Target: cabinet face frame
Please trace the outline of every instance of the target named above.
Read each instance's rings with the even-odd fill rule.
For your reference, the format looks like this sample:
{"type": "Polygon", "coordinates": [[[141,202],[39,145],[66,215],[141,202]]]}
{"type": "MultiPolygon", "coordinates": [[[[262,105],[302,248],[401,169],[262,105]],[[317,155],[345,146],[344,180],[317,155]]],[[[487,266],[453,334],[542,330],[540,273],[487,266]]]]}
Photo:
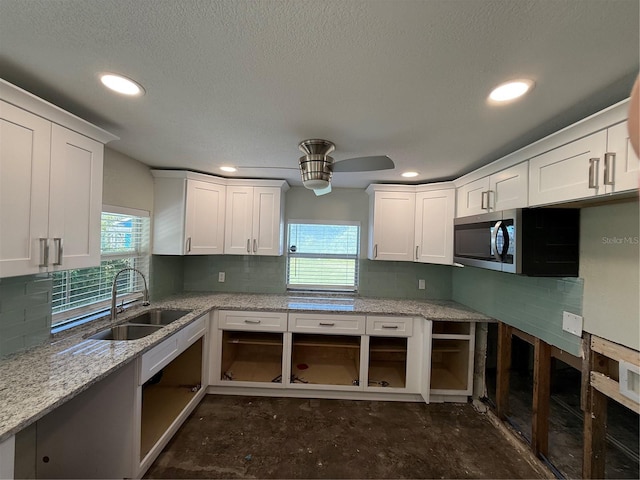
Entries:
{"type": "MultiPolygon", "coordinates": [[[[451,395],[458,396],[462,395],[467,396],[472,395],[473,391],[474,358],[475,346],[475,330],[476,324],[473,322],[468,322],[469,326],[469,334],[449,333],[433,333],[431,336],[431,359],[436,352],[433,346],[438,340],[442,343],[451,342],[456,342],[466,347],[462,355],[466,355],[466,389],[460,389],[436,388],[431,387],[431,383],[433,380],[433,374],[430,380],[430,394],[446,396],[451,395]]],[[[431,368],[433,371],[433,361],[431,368]]]]}

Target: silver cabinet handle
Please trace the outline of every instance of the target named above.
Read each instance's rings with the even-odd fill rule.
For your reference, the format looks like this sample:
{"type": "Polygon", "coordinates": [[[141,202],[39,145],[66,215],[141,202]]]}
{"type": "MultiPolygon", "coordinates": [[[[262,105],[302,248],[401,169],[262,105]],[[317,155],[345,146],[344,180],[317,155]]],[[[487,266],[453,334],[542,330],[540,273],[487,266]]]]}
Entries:
{"type": "Polygon", "coordinates": [[[418,252],[419,246],[416,246],[415,253],[415,259],[418,260],[418,252]]]}
{"type": "Polygon", "coordinates": [[[40,246],[40,258],[42,259],[42,263],[39,264],[39,267],[48,267],[49,265],[49,239],[47,238],[39,238],[40,246]]]}
{"type": "Polygon", "coordinates": [[[251,253],[250,246],[250,239],[247,239],[247,245],[246,250],[247,248],[247,253],[251,253]]]}
{"type": "Polygon", "coordinates": [[[257,241],[255,238],[253,241],[253,253],[257,253],[257,241]]]}
{"type": "Polygon", "coordinates": [[[55,266],[62,266],[63,258],[63,239],[58,237],[59,238],[53,238],[54,244],[57,244],[57,261],[51,265],[55,266]]]}
{"type": "Polygon", "coordinates": [[[319,325],[322,326],[333,326],[336,324],[333,322],[319,322],[319,325]]]}
{"type": "Polygon", "coordinates": [[[614,175],[615,177],[615,164],[616,154],[611,152],[605,153],[604,160],[604,185],[615,185],[614,175]]]}
{"type": "Polygon", "coordinates": [[[397,329],[399,328],[398,325],[382,325],[382,329],[397,329]]]}
{"type": "Polygon", "coordinates": [[[590,165],[589,166],[589,181],[588,188],[598,189],[598,172],[599,158],[590,158],[589,161],[590,165]]]}
{"type": "Polygon", "coordinates": [[[375,244],[374,247],[374,259],[377,258],[377,244],[375,244]]]}
{"type": "Polygon", "coordinates": [[[260,324],[261,322],[261,320],[255,320],[245,319],[244,322],[248,324],[260,324]]]}
{"type": "Polygon", "coordinates": [[[494,210],[495,208],[495,191],[491,190],[489,190],[485,193],[487,193],[487,210],[494,210]],[[493,204],[491,200],[493,195],[493,204]]]}
{"type": "Polygon", "coordinates": [[[191,250],[191,237],[188,237],[187,239],[186,246],[186,250],[188,254],[191,250]]]}
{"type": "Polygon", "coordinates": [[[488,191],[483,191],[481,195],[481,209],[486,210],[488,210],[488,191]],[[485,207],[485,199],[487,199],[487,204],[485,207]]]}

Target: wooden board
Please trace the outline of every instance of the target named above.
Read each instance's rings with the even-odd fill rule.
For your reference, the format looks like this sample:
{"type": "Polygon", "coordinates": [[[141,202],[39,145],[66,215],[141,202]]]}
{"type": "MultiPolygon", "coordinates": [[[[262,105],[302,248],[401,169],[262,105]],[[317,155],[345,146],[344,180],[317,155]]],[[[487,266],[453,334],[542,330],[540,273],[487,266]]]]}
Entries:
{"type": "Polygon", "coordinates": [[[297,345],[292,357],[291,374],[311,384],[338,385],[353,385],[353,380],[359,380],[359,352],[350,348],[348,351],[332,349],[332,351],[320,350],[313,348],[301,348],[297,345]],[[304,369],[299,369],[298,366],[303,364],[308,367],[304,369]]]}
{"type": "Polygon", "coordinates": [[[431,390],[467,390],[466,380],[466,376],[464,381],[459,378],[446,368],[432,365],[431,372],[431,390]]]}
{"type": "Polygon", "coordinates": [[[371,383],[372,381],[379,382],[384,381],[388,383],[390,388],[406,388],[406,362],[380,362],[370,361],[368,379],[368,385],[371,387],[382,387],[377,383],[371,383]]]}
{"type": "Polygon", "coordinates": [[[621,394],[619,390],[619,384],[618,382],[602,373],[592,371],[590,375],[590,382],[593,387],[607,396],[620,403],[640,415],[640,405],[629,398],[621,394]]]}
{"type": "Polygon", "coordinates": [[[159,384],[145,386],[143,392],[142,414],[141,425],[141,441],[140,460],[142,460],[195,395],[189,388],[172,386],[164,387],[159,384]]]}
{"type": "Polygon", "coordinates": [[[278,376],[282,374],[282,362],[281,357],[265,357],[257,359],[237,359],[232,362],[227,370],[221,373],[221,379],[228,381],[270,382],[278,376]],[[224,376],[225,373],[231,374],[231,380],[224,376]]]}
{"type": "Polygon", "coordinates": [[[591,337],[591,349],[612,359],[618,361],[623,360],[636,366],[640,366],[640,353],[627,347],[615,343],[596,336],[595,335],[591,337]]]}

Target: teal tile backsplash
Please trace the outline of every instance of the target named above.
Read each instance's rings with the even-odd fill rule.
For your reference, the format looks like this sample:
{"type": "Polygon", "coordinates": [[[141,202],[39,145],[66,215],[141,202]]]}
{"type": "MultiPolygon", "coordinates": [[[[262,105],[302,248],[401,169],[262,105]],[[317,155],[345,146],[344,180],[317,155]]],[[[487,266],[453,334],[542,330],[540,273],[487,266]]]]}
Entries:
{"type": "Polygon", "coordinates": [[[51,323],[51,309],[52,281],[48,274],[14,277],[0,279],[0,356],[7,355],[45,342],[50,337],[51,323]]]}
{"type": "Polygon", "coordinates": [[[451,266],[405,262],[375,261],[365,259],[360,261],[360,282],[359,291],[360,295],[367,297],[400,298],[405,299],[426,299],[430,300],[443,299],[451,299],[452,289],[451,266]],[[419,279],[424,279],[426,288],[422,291],[418,287],[419,279]]]}
{"type": "Polygon", "coordinates": [[[456,301],[532,335],[540,338],[548,343],[579,357],[581,348],[581,339],[562,330],[562,322],[563,310],[582,316],[583,282],[582,278],[564,278],[530,277],[497,272],[470,267],[453,269],[453,285],[452,298],[456,301]]]}
{"type": "Polygon", "coordinates": [[[160,255],[152,255],[150,265],[150,277],[149,282],[150,298],[152,302],[183,291],[184,287],[184,257],[180,256],[160,255]]]}

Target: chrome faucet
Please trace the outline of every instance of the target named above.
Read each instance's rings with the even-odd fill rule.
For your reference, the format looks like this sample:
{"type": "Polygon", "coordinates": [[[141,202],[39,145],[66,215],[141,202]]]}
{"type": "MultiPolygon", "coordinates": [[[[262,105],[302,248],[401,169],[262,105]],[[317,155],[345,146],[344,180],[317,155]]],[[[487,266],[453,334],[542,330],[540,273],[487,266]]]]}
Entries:
{"type": "Polygon", "coordinates": [[[138,273],[142,277],[144,285],[143,297],[143,301],[142,305],[146,306],[150,305],[149,296],[146,279],[143,273],[139,270],[135,268],[131,267],[127,267],[117,272],[114,278],[112,286],[111,310],[110,315],[110,320],[116,320],[118,311],[116,307],[117,287],[117,280],[119,275],[124,272],[129,271],[133,271],[138,273]]]}

